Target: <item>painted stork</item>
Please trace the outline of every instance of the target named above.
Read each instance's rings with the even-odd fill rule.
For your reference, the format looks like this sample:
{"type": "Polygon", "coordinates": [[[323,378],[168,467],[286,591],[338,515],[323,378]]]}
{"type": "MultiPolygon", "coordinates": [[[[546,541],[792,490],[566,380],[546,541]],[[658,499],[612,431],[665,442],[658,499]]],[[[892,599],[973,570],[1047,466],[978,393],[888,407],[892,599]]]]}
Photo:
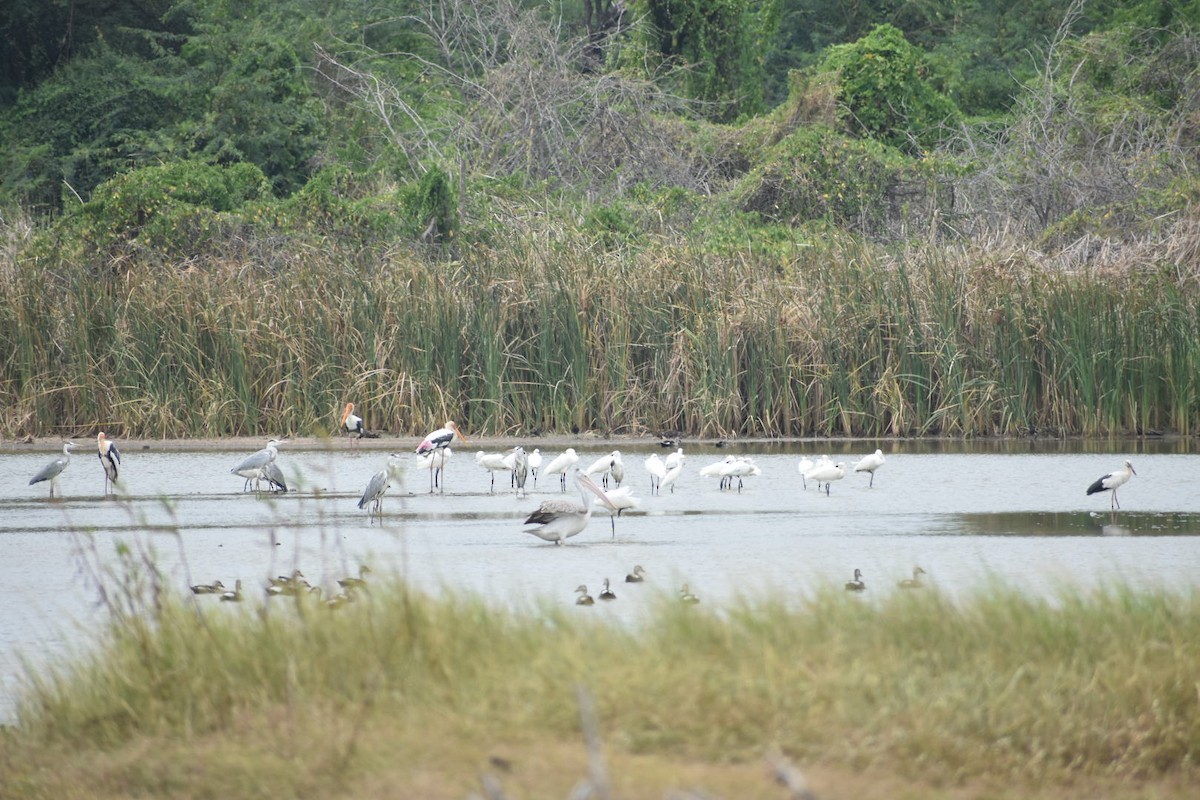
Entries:
{"type": "MultiPolygon", "coordinates": [[[[448,449],[456,436],[465,444],[469,442],[453,421],[447,421],[444,427],[434,431],[427,435],[418,446],[415,452],[419,455],[424,455],[448,449]]],[[[436,460],[430,462],[430,493],[434,493],[434,472],[436,460]]],[[[437,468],[444,473],[444,458],[437,468]]],[[[442,490],[444,493],[444,476],[443,474],[442,490]]]]}
{"type": "Polygon", "coordinates": [[[98,457],[105,473],[104,495],[108,496],[114,489],[113,485],[118,478],[118,470],[121,460],[121,456],[114,442],[106,438],[106,434],[102,431],[97,436],[98,457]]]}

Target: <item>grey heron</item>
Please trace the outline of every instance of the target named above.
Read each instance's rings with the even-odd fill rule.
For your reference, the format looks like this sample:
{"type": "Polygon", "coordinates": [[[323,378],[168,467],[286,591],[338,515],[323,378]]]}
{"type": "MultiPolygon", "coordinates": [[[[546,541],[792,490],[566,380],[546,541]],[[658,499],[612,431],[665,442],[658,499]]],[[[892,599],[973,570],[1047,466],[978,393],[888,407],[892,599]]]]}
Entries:
{"type": "Polygon", "coordinates": [[[231,473],[243,477],[245,481],[243,492],[247,490],[253,480],[255,492],[259,491],[259,483],[266,478],[265,471],[266,466],[275,461],[278,454],[277,447],[283,442],[272,437],[267,443],[266,447],[252,454],[245,459],[236,467],[231,469],[231,473]]]}
{"type": "Polygon", "coordinates": [[[374,474],[370,479],[357,505],[359,509],[367,508],[369,523],[373,518],[382,521],[382,503],[384,495],[390,487],[390,480],[398,468],[400,455],[393,453],[388,456],[386,468],[374,474]]]}
{"type": "Polygon", "coordinates": [[[29,481],[29,486],[49,479],[50,483],[49,497],[53,499],[57,485],[57,478],[70,463],[72,449],[76,446],[74,442],[65,442],[62,449],[62,456],[46,465],[29,481]]]}

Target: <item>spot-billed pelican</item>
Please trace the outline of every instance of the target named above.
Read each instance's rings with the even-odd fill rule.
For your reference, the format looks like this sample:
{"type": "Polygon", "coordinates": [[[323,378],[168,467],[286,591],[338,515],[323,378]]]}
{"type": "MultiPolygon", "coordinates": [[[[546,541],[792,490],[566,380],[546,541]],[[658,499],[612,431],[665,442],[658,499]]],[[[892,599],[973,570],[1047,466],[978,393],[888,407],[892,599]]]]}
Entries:
{"type": "Polygon", "coordinates": [[[367,508],[369,524],[373,517],[382,522],[382,504],[384,495],[390,487],[390,481],[399,466],[400,454],[393,453],[388,456],[386,468],[374,474],[370,479],[357,505],[359,509],[367,508]]]}
{"type": "Polygon", "coordinates": [[[567,448],[563,453],[553,459],[546,468],[546,474],[559,474],[562,491],[566,492],[566,475],[578,462],[580,457],[573,448],[567,448]]]}
{"type": "Polygon", "coordinates": [[[625,576],[625,582],[629,583],[644,582],[645,569],[640,565],[636,565],[631,572],[625,576]]]}
{"type": "Polygon", "coordinates": [[[236,467],[231,469],[231,473],[243,477],[245,481],[243,492],[248,489],[252,480],[255,492],[259,491],[260,482],[266,478],[264,470],[267,464],[275,461],[278,453],[277,448],[283,442],[272,437],[267,443],[266,447],[252,454],[236,467]]]}
{"type": "Polygon", "coordinates": [[[610,582],[608,578],[603,579],[603,587],[598,596],[601,601],[611,601],[617,599],[616,593],[612,591],[610,587],[610,582]]]}
{"type": "Polygon", "coordinates": [[[577,605],[581,605],[590,606],[594,604],[594,599],[588,592],[586,585],[580,584],[575,591],[579,596],[574,603],[577,605]]]}
{"type": "Polygon", "coordinates": [[[50,481],[50,488],[49,497],[53,499],[57,485],[57,478],[70,463],[71,450],[76,446],[74,442],[65,442],[62,448],[62,455],[43,467],[29,482],[29,486],[44,481],[50,481]]]}
{"type": "Polygon", "coordinates": [[[664,462],[656,452],[645,459],[645,467],[651,478],[651,487],[652,495],[659,493],[661,481],[665,477],[667,470],[664,462]]]}
{"type": "Polygon", "coordinates": [[[806,474],[806,479],[812,479],[817,481],[819,485],[823,483],[828,497],[830,490],[830,483],[835,480],[842,480],[845,476],[845,464],[840,462],[836,464],[819,464],[806,474]]]}
{"type": "Polygon", "coordinates": [[[845,584],[845,589],[848,591],[860,592],[866,589],[865,583],[862,579],[862,575],[861,570],[856,568],[854,571],[853,579],[845,584]]]}
{"type": "Polygon", "coordinates": [[[866,456],[856,463],[854,467],[855,472],[865,471],[870,473],[871,477],[869,485],[869,488],[873,487],[873,478],[876,470],[883,466],[885,460],[881,449],[877,449],[874,453],[866,456]]]}
{"type": "Polygon", "coordinates": [[[121,459],[119,451],[113,442],[107,439],[105,432],[100,431],[97,438],[98,457],[105,473],[104,495],[107,496],[113,489],[113,485],[118,478],[118,469],[121,459]]]}
{"type": "Polygon", "coordinates": [[[926,573],[921,567],[917,566],[913,570],[911,579],[904,579],[898,582],[898,586],[905,589],[920,588],[923,586],[919,576],[926,573]]]}
{"type": "Polygon", "coordinates": [[[1130,461],[1125,460],[1122,468],[1102,476],[1088,487],[1086,494],[1090,496],[1095,493],[1111,490],[1110,508],[1119,509],[1120,505],[1117,499],[1117,488],[1127,482],[1136,473],[1130,461]]]}
{"type": "Polygon", "coordinates": [[[494,492],[495,473],[499,472],[509,472],[510,468],[507,462],[504,454],[496,453],[486,453],[483,451],[477,451],[475,455],[475,462],[481,467],[489,471],[491,478],[491,486],[490,491],[494,492]]]}
{"type": "Polygon", "coordinates": [[[588,525],[592,512],[592,504],[587,501],[589,492],[601,499],[603,504],[615,514],[618,510],[605,493],[589,476],[577,469],[575,473],[575,479],[580,491],[581,503],[565,500],[547,500],[525,520],[525,524],[536,526],[523,530],[544,540],[560,544],[566,539],[579,533],[588,525]]]}
{"type": "MultiPolygon", "coordinates": [[[[465,444],[469,443],[454,421],[447,421],[444,427],[434,431],[427,435],[418,446],[415,452],[419,455],[424,455],[448,449],[456,436],[465,444]]],[[[430,493],[434,493],[434,476],[435,462],[430,463],[430,493]]],[[[444,473],[444,460],[442,458],[442,463],[435,466],[439,471],[444,473]]],[[[443,473],[441,489],[444,493],[444,475],[443,473]]]]}

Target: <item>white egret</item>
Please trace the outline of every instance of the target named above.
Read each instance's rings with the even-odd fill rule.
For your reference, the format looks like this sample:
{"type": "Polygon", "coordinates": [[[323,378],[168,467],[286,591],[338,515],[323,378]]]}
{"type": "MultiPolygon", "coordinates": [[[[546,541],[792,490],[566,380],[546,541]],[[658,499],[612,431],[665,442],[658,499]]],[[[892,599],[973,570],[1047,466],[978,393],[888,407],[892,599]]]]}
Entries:
{"type": "Polygon", "coordinates": [[[543,458],[539,448],[535,448],[533,452],[528,454],[527,459],[529,471],[533,478],[535,487],[536,487],[538,475],[543,463],[543,458]]]}

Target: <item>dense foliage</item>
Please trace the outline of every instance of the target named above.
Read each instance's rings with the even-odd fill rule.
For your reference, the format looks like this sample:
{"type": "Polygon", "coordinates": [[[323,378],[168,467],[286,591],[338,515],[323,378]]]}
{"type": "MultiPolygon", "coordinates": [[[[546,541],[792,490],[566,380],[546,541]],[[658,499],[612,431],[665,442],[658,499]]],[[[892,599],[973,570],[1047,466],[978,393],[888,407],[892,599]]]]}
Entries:
{"type": "Polygon", "coordinates": [[[313,429],[349,393],[384,427],[409,430],[451,415],[487,430],[596,428],[632,432],[669,428],[708,433],[825,434],[1188,431],[1200,408],[1197,303],[1200,2],[1176,0],[1017,3],[640,0],[636,3],[407,0],[345,5],[303,0],[112,1],[101,6],[54,2],[2,12],[0,80],[0,431],[39,434],[103,424],[129,433],[214,434],[313,429]]]}

